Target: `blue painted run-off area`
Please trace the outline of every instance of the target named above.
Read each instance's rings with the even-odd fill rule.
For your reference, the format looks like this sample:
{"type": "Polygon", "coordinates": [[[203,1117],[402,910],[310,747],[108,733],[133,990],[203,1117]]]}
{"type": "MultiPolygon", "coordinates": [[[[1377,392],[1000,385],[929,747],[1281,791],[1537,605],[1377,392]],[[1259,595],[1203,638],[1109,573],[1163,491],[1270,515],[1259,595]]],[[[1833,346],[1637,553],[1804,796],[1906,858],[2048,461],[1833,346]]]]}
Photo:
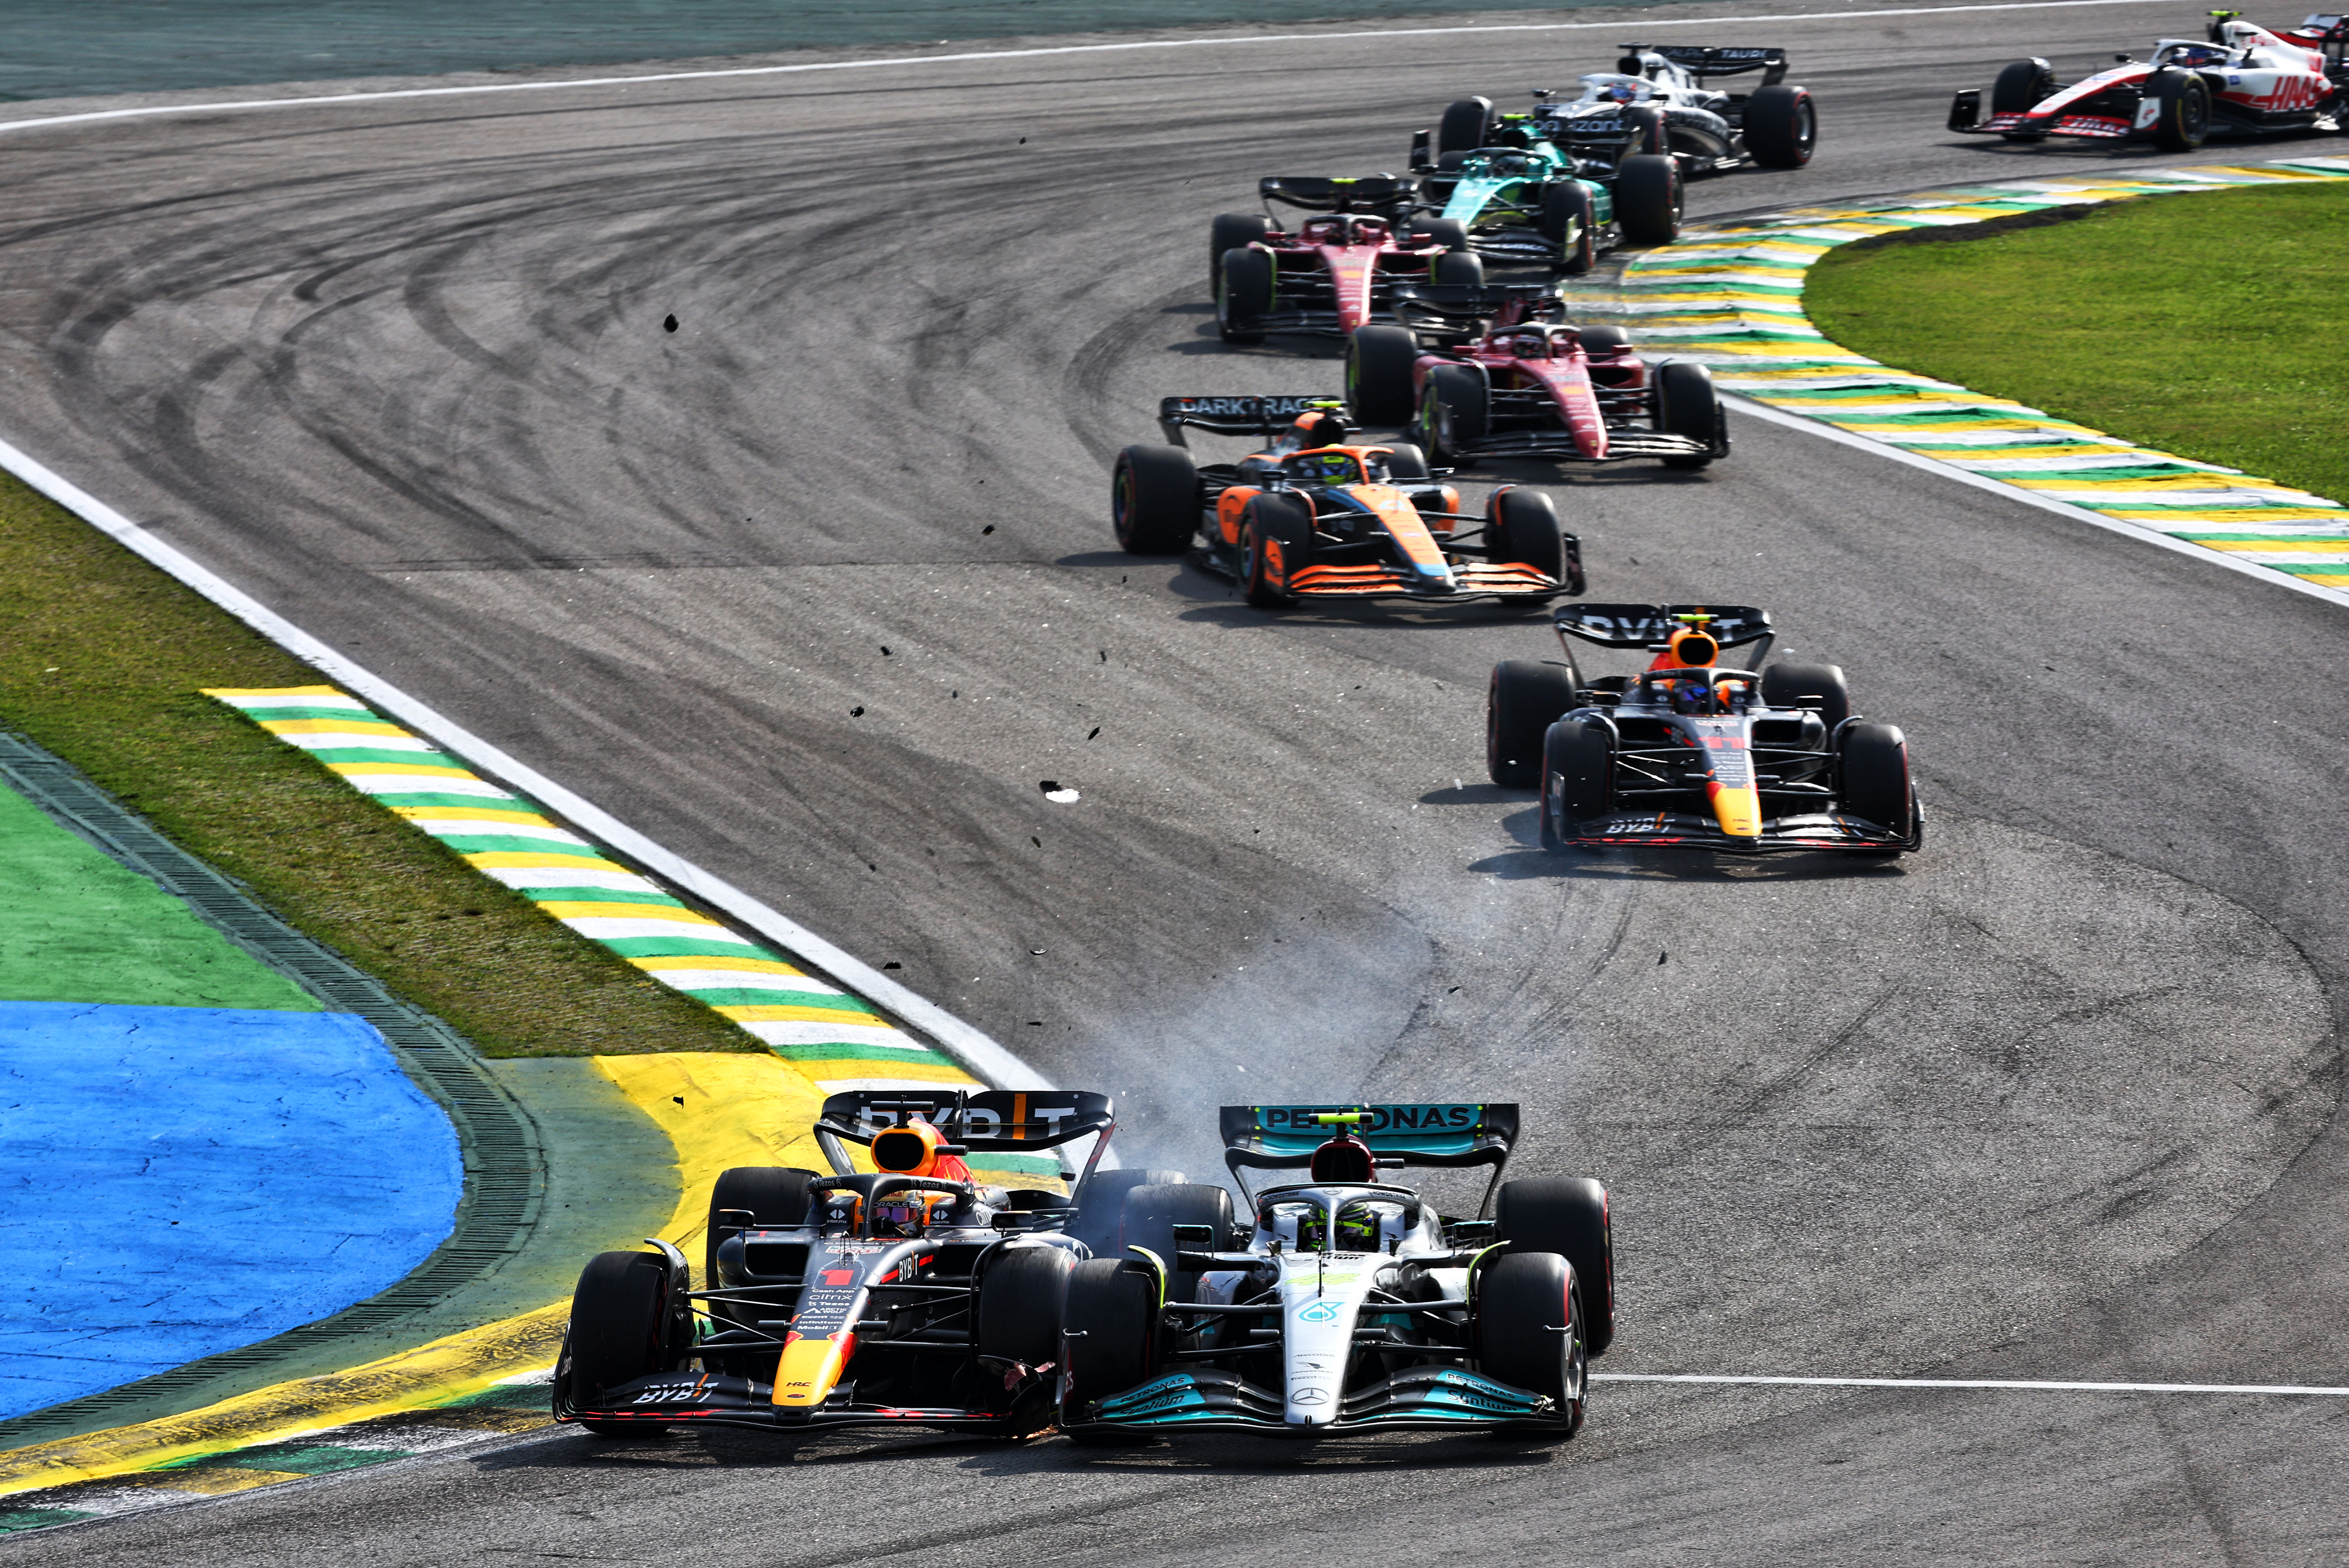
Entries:
{"type": "Polygon", "coordinates": [[[449,1235],[463,1178],[457,1138],[445,1115],[413,1085],[371,1025],[350,1014],[0,1001],[0,1417],[11,1417],[134,1380],[316,1320],[397,1282],[449,1235]]]}

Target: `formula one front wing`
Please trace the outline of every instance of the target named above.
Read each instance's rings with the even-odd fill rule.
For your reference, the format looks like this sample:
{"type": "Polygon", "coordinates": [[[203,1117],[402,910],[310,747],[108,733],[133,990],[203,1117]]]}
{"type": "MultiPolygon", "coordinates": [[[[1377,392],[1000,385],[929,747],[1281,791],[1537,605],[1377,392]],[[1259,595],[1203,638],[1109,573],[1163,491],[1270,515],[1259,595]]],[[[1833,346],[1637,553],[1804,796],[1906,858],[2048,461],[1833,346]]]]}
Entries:
{"type": "Polygon", "coordinates": [[[1204,1367],[1167,1375],[1096,1403],[1081,1420],[1063,1423],[1064,1429],[1196,1430],[1246,1430],[1268,1435],[1314,1438],[1375,1430],[1514,1427],[1559,1424],[1564,1419],[1552,1400],[1460,1368],[1418,1366],[1342,1394],[1336,1420],[1307,1427],[1288,1422],[1281,1397],[1220,1368],[1204,1367]]]}
{"type": "Polygon", "coordinates": [[[845,1382],[820,1407],[783,1407],[773,1404],[771,1385],[739,1376],[683,1372],[656,1375],[601,1391],[591,1402],[577,1403],[559,1388],[553,1409],[558,1423],[592,1423],[600,1429],[639,1428],[653,1431],[667,1426],[729,1426],[776,1431],[882,1427],[911,1427],[972,1431],[981,1435],[1019,1436],[1040,1430],[1050,1421],[1052,1382],[1046,1370],[1026,1373],[1024,1386],[1007,1391],[1007,1408],[994,1410],[895,1405],[858,1400],[853,1382],[845,1382]]]}
{"type": "Polygon", "coordinates": [[[1913,850],[1922,843],[1922,815],[1912,816],[1912,831],[1905,836],[1865,819],[1835,811],[1764,819],[1759,837],[1748,839],[1727,835],[1711,816],[1672,812],[1619,813],[1583,819],[1561,837],[1566,845],[1588,847],[1652,846],[1701,848],[1744,855],[1810,850],[1913,850]]]}

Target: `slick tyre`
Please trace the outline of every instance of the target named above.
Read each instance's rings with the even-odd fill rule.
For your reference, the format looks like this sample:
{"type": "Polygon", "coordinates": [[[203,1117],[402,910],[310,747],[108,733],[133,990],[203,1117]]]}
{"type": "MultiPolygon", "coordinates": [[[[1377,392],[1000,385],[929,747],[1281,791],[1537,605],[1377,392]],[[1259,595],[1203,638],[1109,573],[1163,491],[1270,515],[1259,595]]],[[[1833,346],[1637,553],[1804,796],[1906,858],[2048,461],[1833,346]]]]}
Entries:
{"type": "Polygon", "coordinates": [[[1087,1406],[1143,1383],[1155,1368],[1159,1285],[1152,1272],[1138,1261],[1102,1259],[1078,1263],[1069,1277],[1063,1309],[1060,1360],[1064,1380],[1060,1420],[1064,1428],[1084,1419],[1087,1406]]]}
{"type": "Polygon", "coordinates": [[[1816,137],[1816,109],[1806,88],[1778,84],[1757,88],[1748,99],[1744,114],[1742,140],[1755,161],[1766,168],[1795,169],[1806,166],[1813,156],[1816,137]]]}
{"type": "Polygon", "coordinates": [[[1669,119],[1661,109],[1652,106],[1640,106],[1625,109],[1621,118],[1630,132],[1626,143],[1626,155],[1668,155],[1671,151],[1669,119]]]}
{"type": "Polygon", "coordinates": [[[1564,583],[1567,576],[1565,539],[1553,500],[1542,492],[1511,484],[1494,491],[1487,499],[1486,535],[1489,558],[1495,562],[1524,564],[1564,583]]]}
{"type": "Polygon", "coordinates": [[[1570,665],[1528,660],[1506,660],[1495,665],[1488,686],[1486,743],[1488,775],[1495,784],[1507,788],[1537,788],[1541,780],[1544,739],[1551,724],[1576,706],[1580,681],[1578,671],[1570,665]]]}
{"type": "Polygon", "coordinates": [[[1436,132],[1433,149],[1438,157],[1453,152],[1470,152],[1485,146],[1492,129],[1493,107],[1489,99],[1478,97],[1454,101],[1444,109],[1436,132]]]}
{"type": "Polygon", "coordinates": [[[1545,738],[1543,786],[1546,818],[1563,836],[1579,821],[1607,814],[1613,807],[1614,748],[1605,730],[1597,725],[1564,722],[1552,725],[1545,738]]]}
{"type": "Polygon", "coordinates": [[[721,1172],[712,1188],[705,1246],[703,1288],[716,1289],[718,1279],[717,1250],[719,1240],[718,1216],[724,1210],[750,1211],[759,1225],[779,1229],[802,1225],[808,1209],[808,1184],[820,1179],[815,1172],[795,1168],[733,1168],[721,1172]]]}
{"type": "Polygon", "coordinates": [[[1615,1300],[1610,1206],[1602,1184],[1588,1178],[1539,1178],[1504,1182],[1496,1199],[1495,1215],[1500,1236],[1510,1243],[1512,1253],[1559,1253],[1572,1265],[1585,1308],[1585,1335],[1590,1356],[1602,1355],[1611,1344],[1615,1329],[1615,1300]]]}
{"type": "Polygon", "coordinates": [[[1076,1260],[1071,1251],[1059,1246],[1018,1246],[998,1252],[980,1281],[977,1306],[977,1336],[978,1355],[1038,1369],[1057,1360],[1068,1282],[1076,1260]]]}
{"type": "Polygon", "coordinates": [[[1310,507],[1290,495],[1261,494],[1249,502],[1241,520],[1241,575],[1244,596],[1251,606],[1268,609],[1292,607],[1299,597],[1290,585],[1298,572],[1311,562],[1313,523],[1310,507]]]}
{"type": "Polygon", "coordinates": [[[1627,158],[1620,167],[1614,189],[1616,220],[1625,240],[1633,245],[1651,246],[1672,244],[1679,236],[1683,203],[1681,172],[1676,161],[1666,155],[1642,153],[1627,158]]]}
{"type": "Polygon", "coordinates": [[[1214,219],[1211,225],[1209,292],[1212,299],[1218,286],[1222,257],[1230,250],[1247,247],[1263,240],[1275,230],[1270,219],[1259,214],[1220,214],[1214,219]]]}
{"type": "Polygon", "coordinates": [[[1845,675],[1838,665],[1783,661],[1767,666],[1762,674],[1761,695],[1765,706],[1783,709],[1814,707],[1830,736],[1850,715],[1851,704],[1845,675]]]}
{"type": "Polygon", "coordinates": [[[1359,327],[1349,340],[1345,376],[1346,396],[1355,421],[1366,426],[1394,427],[1410,422],[1413,408],[1413,367],[1420,352],[1416,339],[1406,327],[1374,323],[1359,327]]]}
{"type": "Polygon", "coordinates": [[[2166,151],[2189,151],[2199,149],[2209,137],[2211,120],[2210,90],[2202,78],[2185,70],[2168,69],[2155,74],[2147,88],[2159,104],[2152,131],[2156,146],[2166,151]]]}
{"type": "Polygon", "coordinates": [[[1906,837],[1912,830],[1913,793],[1903,731],[1891,724],[1865,722],[1849,724],[1837,739],[1837,802],[1847,813],[1906,837]]]}
{"type": "Polygon", "coordinates": [[[1392,482],[1401,485],[1429,484],[1433,483],[1433,477],[1423,452],[1414,442],[1398,441],[1390,445],[1386,466],[1392,482]]]}
{"type": "Polygon", "coordinates": [[[1270,253],[1252,248],[1226,251],[1218,265],[1216,302],[1219,335],[1225,342],[1238,345],[1260,344],[1264,339],[1263,319],[1272,311],[1276,295],[1276,265],[1270,253]]]}
{"type": "Polygon", "coordinates": [[[1448,250],[1435,257],[1431,266],[1431,281],[1438,286],[1481,288],[1486,281],[1482,259],[1471,250],[1459,248],[1448,250]]]}
{"type": "Polygon", "coordinates": [[[1557,1411],[1556,1424],[1540,1428],[1559,1441],[1572,1438],[1584,1421],[1588,1376],[1586,1335],[1574,1272],[1567,1259],[1553,1253],[1510,1253],[1476,1272],[1475,1327],[1480,1371],[1488,1377],[1530,1393],[1547,1396],[1557,1411]]]}
{"type": "Polygon", "coordinates": [[[1558,249],[1554,269],[1566,275],[1582,275],[1591,271],[1597,263],[1598,223],[1595,202],[1588,188],[1577,180],[1553,182],[1544,187],[1537,228],[1558,249]]]}
{"type": "Polygon", "coordinates": [[[1124,1168],[1095,1172],[1082,1186],[1081,1205],[1064,1231],[1081,1242],[1096,1256],[1115,1257],[1126,1192],[1141,1186],[1179,1184],[1187,1180],[1183,1171],[1162,1168],[1124,1168]]]}
{"type": "Polygon", "coordinates": [[[1471,242],[1466,225],[1458,220],[1436,218],[1424,218],[1413,221],[1410,232],[1427,240],[1442,244],[1449,251],[1464,251],[1470,249],[1471,242]]]}
{"type": "Polygon", "coordinates": [[[1665,467],[1677,470],[1700,470],[1709,465],[1723,425],[1723,412],[1709,369],[1696,363],[1679,361],[1663,364],[1657,372],[1655,421],[1658,431],[1704,444],[1705,452],[1667,456],[1661,460],[1665,467]]]}
{"type": "MultiPolygon", "coordinates": [[[[607,1251],[594,1257],[584,1269],[574,1290],[563,1372],[574,1404],[592,1407],[601,1403],[603,1392],[664,1370],[664,1343],[668,1316],[667,1269],[661,1258],[646,1252],[607,1251]]],[[[636,1423],[589,1421],[581,1423],[590,1432],[609,1436],[645,1431],[647,1427],[636,1423]]]]}
{"type": "Polygon", "coordinates": [[[2002,68],[1993,83],[1990,97],[1990,112],[1992,116],[2025,113],[2052,94],[2054,88],[2054,75],[2049,61],[2036,57],[2012,63],[2002,68]]]}
{"type": "Polygon", "coordinates": [[[1168,1300],[1195,1300],[1198,1272],[1176,1269],[1176,1253],[1186,1244],[1191,1250],[1223,1251],[1235,1245],[1236,1220],[1230,1193],[1219,1186],[1187,1184],[1138,1187],[1127,1193],[1121,1231],[1121,1251],[1138,1246],[1154,1254],[1170,1271],[1168,1300]],[[1207,1244],[1177,1242],[1174,1230],[1178,1225],[1206,1226],[1213,1239],[1207,1244]]]}
{"type": "Polygon", "coordinates": [[[1487,382],[1478,371],[1465,365],[1447,364],[1435,366],[1426,377],[1413,433],[1433,461],[1451,462],[1468,446],[1485,437],[1489,422],[1490,394],[1487,382]]]}
{"type": "Polygon", "coordinates": [[[1139,556],[1176,556],[1188,549],[1202,515],[1199,479],[1194,460],[1185,449],[1155,443],[1129,446],[1121,452],[1113,466],[1112,504],[1113,532],[1123,550],[1139,556]]]}

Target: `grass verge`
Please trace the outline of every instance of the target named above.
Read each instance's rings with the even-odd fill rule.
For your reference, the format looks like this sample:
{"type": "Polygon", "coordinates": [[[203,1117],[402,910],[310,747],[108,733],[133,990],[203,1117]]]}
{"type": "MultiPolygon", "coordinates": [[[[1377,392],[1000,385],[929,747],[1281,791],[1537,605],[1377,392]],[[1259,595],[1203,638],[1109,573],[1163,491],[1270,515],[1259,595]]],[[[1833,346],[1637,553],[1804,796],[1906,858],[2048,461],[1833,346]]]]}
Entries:
{"type": "Polygon", "coordinates": [[[284,919],[378,976],[395,994],[445,1019],[491,1057],[764,1050],[761,1043],[694,1000],[657,984],[476,870],[198,689],[316,684],[321,676],[223,611],[14,479],[0,474],[0,721],[69,761],[189,851],[239,879],[284,919]]]}
{"type": "Polygon", "coordinates": [[[2339,373],[2349,338],[2338,299],[2343,254],[2349,254],[2349,182],[2332,182],[2136,199],[2090,209],[2078,220],[1968,237],[1965,231],[1922,231],[1929,243],[1864,242],[1830,251],[1808,272],[1804,300],[1812,322],[1832,340],[1893,366],[2030,405],[2147,447],[2242,470],[2335,500],[2349,500],[2349,453],[2337,436],[2349,421],[2349,385],[2339,373]]]}

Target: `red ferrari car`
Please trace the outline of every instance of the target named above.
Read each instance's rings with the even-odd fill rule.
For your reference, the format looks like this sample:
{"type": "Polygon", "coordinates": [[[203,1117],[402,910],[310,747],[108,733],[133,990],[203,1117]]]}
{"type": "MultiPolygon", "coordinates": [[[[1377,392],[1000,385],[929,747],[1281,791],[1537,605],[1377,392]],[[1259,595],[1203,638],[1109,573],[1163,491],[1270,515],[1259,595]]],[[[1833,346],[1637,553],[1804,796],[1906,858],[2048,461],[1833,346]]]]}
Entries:
{"type": "Polygon", "coordinates": [[[1474,286],[1484,281],[1482,262],[1469,248],[1464,226],[1437,219],[1410,219],[1415,191],[1410,183],[1383,175],[1356,179],[1267,178],[1258,186],[1268,214],[1223,214],[1214,219],[1211,235],[1212,278],[1220,333],[1226,342],[1254,345],[1272,332],[1345,337],[1364,324],[1391,315],[1392,291],[1399,282],[1474,286]],[[1312,213],[1289,232],[1278,228],[1268,214],[1276,202],[1312,213]]]}
{"type": "Polygon", "coordinates": [[[1574,327],[1562,321],[1564,304],[1550,286],[1517,285],[1466,289],[1398,287],[1395,303],[1401,324],[1367,326],[1354,333],[1348,352],[1347,392],[1353,414],[1368,426],[1413,425],[1413,436],[1437,463],[1482,457],[1539,457],[1596,462],[1652,457],[1675,469],[1700,469],[1730,452],[1726,423],[1708,369],[1696,363],[1670,360],[1652,365],[1635,351],[1623,329],[1606,326],[1574,327]],[[1423,337],[1449,347],[1423,348],[1423,337]]]}
{"type": "Polygon", "coordinates": [[[2240,19],[2240,13],[2214,12],[2206,40],[2163,39],[2146,61],[2122,55],[2114,67],[2061,86],[2048,60],[2034,57],[2004,67],[1991,89],[1990,113],[1983,117],[1981,89],[1962,89],[1953,102],[1948,127],[1954,131],[1996,134],[2013,141],[2037,141],[2051,136],[2149,140],[2163,151],[2192,151],[2215,133],[2243,135],[2344,129],[2344,110],[2349,110],[2349,68],[2344,68],[2349,25],[2339,16],[2320,15],[2282,36],[2240,19]]]}

